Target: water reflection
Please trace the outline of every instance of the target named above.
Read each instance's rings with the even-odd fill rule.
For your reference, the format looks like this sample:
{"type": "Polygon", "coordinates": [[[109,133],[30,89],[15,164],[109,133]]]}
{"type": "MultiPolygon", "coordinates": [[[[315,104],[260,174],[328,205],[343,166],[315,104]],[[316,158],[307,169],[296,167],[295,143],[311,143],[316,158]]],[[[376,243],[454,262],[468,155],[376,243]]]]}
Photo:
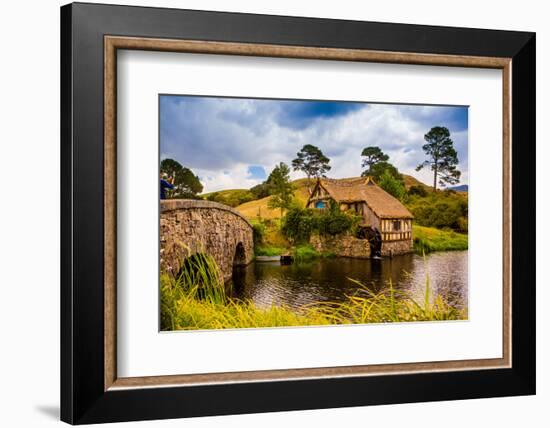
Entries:
{"type": "Polygon", "coordinates": [[[235,269],[232,285],[234,297],[250,299],[262,308],[274,305],[283,305],[300,310],[305,305],[321,301],[342,301],[356,292],[359,286],[349,279],[357,280],[375,292],[387,287],[390,279],[396,289],[409,289],[417,299],[422,300],[426,281],[426,267],[429,273],[430,285],[434,295],[440,294],[456,307],[467,307],[468,262],[467,251],[459,252],[444,252],[427,255],[425,259],[415,254],[399,256],[392,259],[368,260],[345,258],[320,259],[309,262],[296,263],[289,265],[281,265],[277,262],[263,263],[254,263],[244,268],[235,269]]]}

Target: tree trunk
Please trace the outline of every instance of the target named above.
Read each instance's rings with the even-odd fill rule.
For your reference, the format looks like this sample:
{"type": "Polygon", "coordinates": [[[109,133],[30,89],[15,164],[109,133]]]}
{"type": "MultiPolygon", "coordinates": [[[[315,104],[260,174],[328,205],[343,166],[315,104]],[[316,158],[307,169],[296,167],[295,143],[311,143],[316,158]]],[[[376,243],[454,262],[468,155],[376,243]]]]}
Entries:
{"type": "Polygon", "coordinates": [[[436,191],[437,187],[437,171],[438,173],[437,164],[438,159],[435,159],[434,168],[434,173],[433,188],[434,192],[436,191]]]}

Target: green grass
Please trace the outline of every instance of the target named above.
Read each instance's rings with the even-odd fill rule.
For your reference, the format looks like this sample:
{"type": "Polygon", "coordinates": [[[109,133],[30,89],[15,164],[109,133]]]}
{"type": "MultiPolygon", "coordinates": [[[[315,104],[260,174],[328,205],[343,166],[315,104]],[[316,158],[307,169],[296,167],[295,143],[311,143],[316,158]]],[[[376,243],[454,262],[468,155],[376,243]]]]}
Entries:
{"type": "Polygon", "coordinates": [[[447,251],[468,250],[468,236],[457,232],[441,230],[433,228],[416,225],[413,225],[413,234],[414,250],[419,254],[428,253],[436,251],[447,251]]]}
{"type": "Polygon", "coordinates": [[[390,280],[386,289],[377,293],[372,292],[360,282],[351,279],[357,286],[357,291],[344,302],[319,302],[307,306],[299,313],[283,306],[272,306],[268,308],[259,308],[250,300],[240,301],[228,299],[225,295],[225,287],[219,279],[217,266],[209,256],[203,256],[201,261],[191,267],[187,268],[187,272],[175,278],[167,274],[161,275],[161,330],[227,329],[345,324],[356,324],[419,321],[452,320],[466,319],[467,311],[454,308],[440,296],[432,296],[429,279],[427,275],[423,301],[416,301],[411,292],[394,289],[390,280]]]}
{"type": "Polygon", "coordinates": [[[321,257],[321,253],[317,252],[311,245],[301,245],[296,247],[295,246],[293,253],[294,259],[298,262],[302,261],[306,261],[321,257]]]}
{"type": "Polygon", "coordinates": [[[313,248],[310,244],[306,244],[297,246],[293,250],[293,254],[295,261],[299,262],[303,262],[313,260],[320,257],[327,258],[331,258],[336,256],[336,254],[332,252],[319,252],[313,248]]]}
{"type": "Polygon", "coordinates": [[[255,255],[258,256],[278,256],[288,251],[285,248],[279,247],[277,247],[263,246],[259,246],[255,248],[255,255]]]}

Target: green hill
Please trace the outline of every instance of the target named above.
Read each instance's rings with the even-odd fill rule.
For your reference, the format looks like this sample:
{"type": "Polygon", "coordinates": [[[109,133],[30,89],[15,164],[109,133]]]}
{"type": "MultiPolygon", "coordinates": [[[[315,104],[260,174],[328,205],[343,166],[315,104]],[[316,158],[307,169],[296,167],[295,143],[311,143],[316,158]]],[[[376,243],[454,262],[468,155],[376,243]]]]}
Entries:
{"type": "Polygon", "coordinates": [[[425,188],[427,189],[425,190],[430,190],[433,188],[432,187],[418,180],[412,176],[404,174],[402,174],[403,179],[405,186],[407,190],[412,186],[421,186],[425,188]]]}
{"type": "Polygon", "coordinates": [[[224,190],[202,194],[200,197],[207,200],[217,202],[233,207],[237,207],[237,206],[255,199],[255,197],[249,190],[245,189],[227,189],[229,190],[224,190]]]}
{"type": "MultiPolygon", "coordinates": [[[[261,199],[250,201],[236,207],[237,210],[247,218],[252,219],[260,217],[266,219],[271,219],[280,218],[280,209],[270,209],[268,206],[268,202],[271,196],[269,196],[261,199]]],[[[292,181],[295,189],[294,196],[296,201],[301,205],[305,207],[309,195],[308,186],[308,180],[304,178],[292,181]]]]}

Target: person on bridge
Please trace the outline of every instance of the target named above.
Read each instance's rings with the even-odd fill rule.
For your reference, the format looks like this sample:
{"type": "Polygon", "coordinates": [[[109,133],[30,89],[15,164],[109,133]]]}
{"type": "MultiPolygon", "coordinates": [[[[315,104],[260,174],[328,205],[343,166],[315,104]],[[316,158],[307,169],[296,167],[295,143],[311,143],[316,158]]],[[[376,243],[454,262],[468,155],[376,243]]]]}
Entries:
{"type": "Polygon", "coordinates": [[[173,175],[172,177],[168,177],[166,173],[161,173],[160,180],[160,199],[162,200],[166,199],[166,190],[169,189],[174,189],[174,186],[173,181],[174,183],[173,175]]]}

